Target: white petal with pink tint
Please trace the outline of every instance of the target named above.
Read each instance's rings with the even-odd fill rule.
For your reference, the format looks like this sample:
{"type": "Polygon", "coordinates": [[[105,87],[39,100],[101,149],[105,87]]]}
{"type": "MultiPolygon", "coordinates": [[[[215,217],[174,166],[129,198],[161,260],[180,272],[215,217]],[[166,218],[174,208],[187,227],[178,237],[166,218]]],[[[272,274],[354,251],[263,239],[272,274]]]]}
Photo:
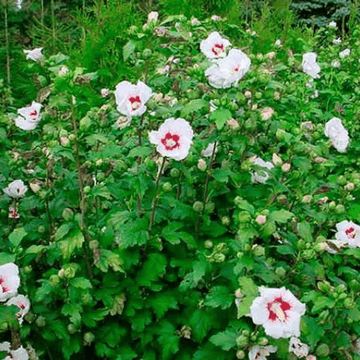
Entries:
{"type": "Polygon", "coordinates": [[[16,126],[24,130],[31,130],[35,129],[39,122],[41,118],[40,112],[42,105],[39,103],[33,101],[31,105],[31,106],[18,109],[18,114],[20,115],[15,121],[16,126]]]}
{"type": "Polygon", "coordinates": [[[16,180],[11,183],[5,188],[3,189],[4,193],[13,198],[18,198],[23,197],[28,189],[26,185],[24,184],[22,180],[16,180]]]}
{"type": "Polygon", "coordinates": [[[227,50],[227,48],[232,45],[231,44],[227,39],[222,38],[218,32],[212,32],[208,37],[207,39],[201,41],[200,48],[201,52],[210,60],[222,58],[226,56],[227,50]]]}
{"type": "Polygon", "coordinates": [[[30,59],[34,61],[37,61],[43,57],[42,53],[41,52],[43,48],[36,48],[33,50],[23,50],[26,55],[26,59],[30,59]]]}
{"type": "Polygon", "coordinates": [[[266,357],[270,355],[270,353],[275,353],[277,350],[277,348],[278,347],[269,345],[270,346],[262,346],[256,345],[252,347],[251,347],[249,351],[249,360],[266,360],[266,357]]]}
{"type": "Polygon", "coordinates": [[[0,301],[2,302],[7,300],[15,295],[20,284],[19,271],[18,266],[13,263],[7,263],[7,264],[0,266],[0,301]]]}
{"type": "Polygon", "coordinates": [[[268,288],[260,287],[260,297],[255,298],[250,308],[250,315],[252,318],[254,323],[258,325],[263,325],[266,334],[276,339],[281,338],[287,338],[293,336],[300,336],[300,323],[301,317],[305,312],[305,305],[296,299],[296,297],[288,290],[283,287],[279,289],[275,288],[268,288]]]}
{"type": "Polygon", "coordinates": [[[30,302],[28,298],[26,296],[22,295],[18,295],[18,296],[13,297],[7,301],[6,305],[10,306],[11,305],[17,306],[19,308],[19,312],[16,314],[20,324],[22,324],[24,316],[27,314],[30,308],[30,302]]]}
{"type": "Polygon", "coordinates": [[[344,220],[336,225],[337,232],[335,236],[336,240],[346,244],[351,248],[360,247],[360,226],[350,221],[344,220]]]}
{"type": "Polygon", "coordinates": [[[158,131],[151,131],[149,134],[149,139],[151,143],[157,145],[157,151],[163,156],[169,157],[174,159],[178,161],[184,159],[188,154],[192,141],[193,135],[193,131],[189,123],[185,120],[181,118],[176,119],[174,118],[169,118],[160,126],[158,131]]]}
{"type": "Polygon", "coordinates": [[[115,94],[117,109],[120,113],[129,117],[138,116],[142,115],[147,109],[145,105],[147,101],[151,98],[152,94],[153,94],[151,88],[144,83],[140,81],[135,85],[134,85],[127,81],[123,81],[116,86],[115,94]]]}

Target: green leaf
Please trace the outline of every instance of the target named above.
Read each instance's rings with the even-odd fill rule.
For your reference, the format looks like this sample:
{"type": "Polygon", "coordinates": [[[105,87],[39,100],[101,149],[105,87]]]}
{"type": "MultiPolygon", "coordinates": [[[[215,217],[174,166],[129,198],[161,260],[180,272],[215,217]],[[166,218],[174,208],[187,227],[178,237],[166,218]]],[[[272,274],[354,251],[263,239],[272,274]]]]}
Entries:
{"type": "Polygon", "coordinates": [[[126,345],[123,345],[117,350],[120,355],[115,359],[117,360],[130,360],[134,359],[138,357],[136,352],[132,350],[129,346],[129,345],[124,344],[126,345]]]}
{"type": "Polygon", "coordinates": [[[314,305],[312,309],[312,313],[314,313],[322,309],[327,308],[333,308],[335,304],[335,300],[329,297],[318,294],[318,295],[314,301],[314,305]]]}
{"type": "Polygon", "coordinates": [[[129,154],[128,155],[129,158],[137,157],[141,157],[142,158],[146,157],[152,153],[153,149],[149,147],[143,146],[139,146],[130,150],[129,154]]]}
{"type": "Polygon", "coordinates": [[[132,318],[131,322],[131,326],[133,330],[140,332],[143,332],[146,326],[150,324],[152,320],[152,314],[150,310],[146,309],[136,314],[136,317],[132,318]]]}
{"type": "Polygon", "coordinates": [[[338,347],[338,350],[346,349],[350,348],[352,344],[351,337],[349,334],[344,331],[342,331],[337,337],[336,343],[338,347]]]}
{"type": "Polygon", "coordinates": [[[16,257],[15,255],[3,252],[0,252],[0,265],[3,265],[8,263],[13,262],[15,261],[16,257]]]}
{"type": "Polygon", "coordinates": [[[9,236],[9,240],[15,247],[19,246],[22,240],[27,234],[27,233],[24,228],[16,228],[9,236]]]}
{"type": "Polygon", "coordinates": [[[179,348],[179,338],[176,334],[176,330],[173,324],[172,324],[168,322],[162,322],[161,324],[161,328],[159,332],[161,333],[161,336],[159,336],[158,341],[160,345],[162,350],[162,354],[164,359],[168,359],[173,358],[172,354],[174,354],[178,352],[179,348]]]}
{"type": "Polygon", "coordinates": [[[192,113],[202,109],[204,108],[208,108],[209,106],[208,102],[204,100],[200,99],[194,99],[196,100],[191,100],[189,103],[185,105],[181,112],[181,116],[184,117],[186,117],[192,113]]]}
{"type": "Polygon", "coordinates": [[[215,123],[216,125],[218,130],[221,130],[227,121],[232,118],[232,115],[230,111],[226,109],[217,109],[211,113],[210,117],[210,121],[216,122],[215,123]]]}
{"type": "Polygon", "coordinates": [[[240,200],[240,201],[236,203],[237,207],[244,210],[248,211],[250,214],[254,215],[255,211],[254,205],[253,207],[248,201],[244,200],[240,200]]]}
{"type": "Polygon", "coordinates": [[[311,242],[312,240],[312,229],[310,223],[304,221],[298,224],[298,232],[301,237],[302,238],[307,242],[311,242]]]}
{"type": "Polygon", "coordinates": [[[212,336],[210,339],[210,343],[211,342],[215,345],[221,347],[224,351],[228,351],[233,348],[237,346],[236,344],[237,334],[236,330],[232,329],[227,329],[224,331],[212,336]]]}
{"type": "Polygon", "coordinates": [[[135,43],[131,40],[124,45],[123,50],[123,60],[126,61],[134,52],[136,47],[135,43]]]}
{"type": "Polygon", "coordinates": [[[289,211],[285,210],[286,209],[282,209],[280,210],[271,212],[269,218],[270,220],[275,221],[281,223],[285,223],[291,218],[295,215],[289,211]]]}
{"type": "Polygon", "coordinates": [[[319,326],[316,319],[305,316],[302,316],[301,321],[301,331],[302,337],[304,334],[304,342],[309,344],[310,347],[315,347],[316,343],[322,338],[325,332],[325,330],[323,326],[319,326]]]}
{"type": "Polygon", "coordinates": [[[78,277],[70,280],[70,285],[71,285],[78,288],[85,289],[92,288],[92,286],[91,282],[87,279],[83,277],[78,277]]]}
{"type": "Polygon", "coordinates": [[[72,223],[66,223],[62,225],[61,225],[56,232],[54,237],[55,241],[62,239],[65,235],[69,232],[73,225],[72,223]]]}
{"type": "Polygon", "coordinates": [[[76,229],[76,230],[69,234],[66,239],[59,242],[59,244],[62,254],[64,258],[69,258],[72,254],[76,248],[82,248],[82,245],[84,241],[84,237],[80,229],[76,229]]]}
{"type": "Polygon", "coordinates": [[[213,359],[220,360],[225,360],[227,354],[223,351],[216,347],[210,343],[207,343],[204,347],[196,351],[194,354],[193,360],[215,360],[213,359]]]}
{"type": "Polygon", "coordinates": [[[243,294],[243,298],[241,298],[241,302],[238,306],[238,310],[237,317],[239,318],[243,316],[248,314],[250,310],[250,307],[253,301],[258,295],[258,288],[251,278],[247,277],[241,277],[240,279],[239,277],[239,282],[242,294],[243,294]]]}
{"type": "Polygon", "coordinates": [[[155,313],[158,320],[170,309],[178,309],[177,303],[176,299],[174,295],[171,291],[167,291],[163,292],[157,293],[147,299],[147,303],[152,307],[155,313]]]}
{"type": "Polygon", "coordinates": [[[194,340],[200,343],[201,343],[203,339],[211,328],[212,328],[213,320],[213,315],[206,310],[208,309],[196,309],[193,313],[191,318],[190,321],[190,326],[192,330],[192,336],[194,340]]]}
{"type": "Polygon", "coordinates": [[[165,273],[166,269],[167,260],[165,256],[161,254],[153,253],[149,254],[147,260],[145,261],[136,278],[137,281],[140,286],[150,286],[153,282],[157,280],[159,276],[165,273]]]}
{"type": "Polygon", "coordinates": [[[214,286],[216,287],[211,288],[209,294],[206,295],[205,301],[205,305],[215,308],[220,307],[221,309],[225,309],[231,306],[234,300],[232,295],[227,287],[221,286],[214,286]]]}

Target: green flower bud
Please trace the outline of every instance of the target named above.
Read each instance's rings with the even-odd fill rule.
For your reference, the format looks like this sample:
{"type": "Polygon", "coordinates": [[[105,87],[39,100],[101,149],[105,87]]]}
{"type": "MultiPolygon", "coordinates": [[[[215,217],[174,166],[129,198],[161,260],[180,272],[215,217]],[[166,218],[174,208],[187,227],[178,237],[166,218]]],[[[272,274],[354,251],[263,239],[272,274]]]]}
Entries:
{"type": "Polygon", "coordinates": [[[147,48],[145,49],[144,49],[142,54],[145,59],[149,58],[152,54],[152,50],[147,48]]]}
{"type": "Polygon", "coordinates": [[[345,213],[345,209],[344,205],[340,204],[338,204],[335,209],[335,212],[338,213],[345,213]]]}
{"type": "Polygon", "coordinates": [[[312,259],[314,257],[315,253],[316,252],[312,249],[310,250],[304,250],[303,255],[302,253],[303,257],[303,258],[308,259],[312,259]]]}
{"type": "Polygon", "coordinates": [[[325,357],[329,355],[330,351],[329,347],[328,345],[323,343],[318,346],[316,350],[316,355],[319,357],[325,357]]]}
{"type": "Polygon", "coordinates": [[[49,282],[52,286],[57,287],[59,285],[60,281],[60,279],[58,275],[51,275],[49,279],[49,282]]]}
{"type": "Polygon", "coordinates": [[[90,193],[91,189],[91,187],[89,186],[85,186],[84,189],[84,193],[86,194],[90,193]]]}
{"type": "Polygon", "coordinates": [[[32,272],[32,267],[30,266],[25,266],[23,269],[24,272],[27,273],[27,274],[32,272]]]}
{"type": "Polygon", "coordinates": [[[337,182],[339,185],[345,185],[347,184],[347,180],[345,176],[342,175],[338,177],[337,182]]]}
{"type": "Polygon", "coordinates": [[[197,201],[193,204],[193,208],[196,212],[200,212],[199,213],[203,211],[204,207],[203,203],[199,201],[197,201]]]}
{"type": "Polygon", "coordinates": [[[266,346],[268,343],[268,339],[264,337],[261,337],[258,341],[257,343],[262,346],[266,346]]]}
{"type": "Polygon", "coordinates": [[[322,282],[318,282],[317,286],[319,290],[325,293],[328,293],[331,288],[331,284],[327,281],[320,281],[322,282]]]}
{"type": "Polygon", "coordinates": [[[215,207],[215,204],[211,202],[207,202],[209,203],[206,203],[205,208],[205,212],[206,214],[210,214],[214,211],[215,207]]]}
{"type": "Polygon", "coordinates": [[[330,210],[335,209],[336,205],[337,204],[333,201],[332,200],[329,204],[329,208],[330,210]]]}
{"type": "Polygon", "coordinates": [[[276,267],[275,273],[280,277],[282,277],[286,275],[286,270],[282,267],[278,267],[277,269],[276,267]]]}
{"type": "Polygon", "coordinates": [[[69,324],[67,327],[68,331],[70,334],[74,334],[77,330],[75,326],[73,324],[69,324]]]}
{"type": "Polygon", "coordinates": [[[86,116],[80,120],[80,130],[85,131],[89,129],[92,125],[92,122],[90,118],[86,116]]]}
{"type": "Polygon", "coordinates": [[[221,221],[223,225],[228,226],[230,223],[230,218],[227,216],[225,216],[221,218],[221,221]]]}
{"type": "Polygon", "coordinates": [[[71,279],[71,278],[75,277],[75,273],[76,273],[75,269],[71,267],[68,267],[68,268],[64,270],[64,275],[67,279],[71,279]]]}
{"type": "Polygon", "coordinates": [[[44,233],[46,231],[45,227],[41,225],[41,226],[38,227],[37,231],[40,233],[44,233]]]}
{"type": "Polygon", "coordinates": [[[265,248],[263,246],[259,245],[255,245],[254,250],[253,248],[254,254],[255,256],[260,257],[264,257],[265,255],[265,248]]]}
{"type": "Polygon", "coordinates": [[[213,247],[213,242],[209,240],[206,240],[204,243],[204,247],[207,249],[209,249],[213,247]]]}
{"type": "Polygon", "coordinates": [[[238,215],[238,219],[240,223],[246,223],[251,221],[251,216],[249,212],[247,211],[241,211],[238,215]]]}
{"type": "Polygon", "coordinates": [[[249,342],[248,337],[243,335],[240,335],[236,340],[236,344],[240,347],[242,348],[243,347],[247,346],[249,342]]]}
{"type": "Polygon", "coordinates": [[[225,261],[226,257],[225,255],[221,253],[216,253],[218,254],[215,254],[213,258],[214,262],[219,263],[221,263],[225,261]]]}
{"type": "Polygon", "coordinates": [[[146,166],[148,170],[153,171],[156,169],[156,165],[155,161],[149,158],[146,158],[144,163],[145,163],[146,166]]]}
{"type": "Polygon", "coordinates": [[[95,337],[93,333],[89,332],[88,332],[84,334],[84,344],[85,346],[89,345],[94,341],[95,337]]]}
{"type": "Polygon", "coordinates": [[[360,288],[360,284],[356,279],[352,279],[349,284],[350,288],[353,290],[359,290],[360,288]]]}
{"type": "Polygon", "coordinates": [[[171,183],[167,182],[165,183],[164,183],[162,187],[165,193],[166,192],[170,192],[172,190],[172,186],[171,183]]]}
{"type": "Polygon", "coordinates": [[[46,325],[46,321],[44,317],[40,315],[41,316],[38,316],[35,322],[36,322],[37,326],[42,327],[44,327],[46,325]]]}
{"type": "Polygon", "coordinates": [[[243,336],[249,337],[250,335],[250,331],[248,330],[243,330],[242,333],[243,336]]]}
{"type": "Polygon", "coordinates": [[[238,350],[236,353],[236,358],[239,359],[244,359],[246,355],[244,351],[242,350],[238,350]]]}
{"type": "Polygon", "coordinates": [[[346,286],[345,284],[340,284],[336,287],[336,291],[339,293],[343,293],[346,292],[347,287],[346,286]]]}
{"type": "Polygon", "coordinates": [[[343,299],[347,298],[347,294],[346,293],[342,293],[340,294],[339,294],[338,298],[339,300],[343,300],[343,299]]]}
{"type": "Polygon", "coordinates": [[[171,177],[175,178],[179,177],[180,173],[180,171],[178,169],[174,168],[172,170],[171,168],[170,175],[171,177]]]}
{"type": "MultiPolygon", "coordinates": [[[[344,301],[344,305],[346,309],[350,309],[355,307],[356,305],[354,301],[350,298],[346,298],[344,301]]],[[[346,294],[342,294],[340,295],[344,295],[346,294]]]]}
{"type": "Polygon", "coordinates": [[[69,208],[65,208],[62,213],[62,217],[67,221],[68,221],[72,220],[73,216],[74,216],[74,214],[73,210],[69,208]]]}

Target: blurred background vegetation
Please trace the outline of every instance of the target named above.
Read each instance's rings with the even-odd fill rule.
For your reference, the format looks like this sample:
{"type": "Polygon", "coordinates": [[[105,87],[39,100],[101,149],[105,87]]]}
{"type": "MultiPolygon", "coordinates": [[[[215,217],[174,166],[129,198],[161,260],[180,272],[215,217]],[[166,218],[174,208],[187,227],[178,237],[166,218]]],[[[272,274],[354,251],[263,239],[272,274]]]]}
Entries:
{"type": "Polygon", "coordinates": [[[306,31],[307,36],[331,21],[337,21],[339,36],[345,36],[359,19],[359,0],[314,0],[310,1],[294,0],[116,0],[23,0],[21,11],[16,6],[16,0],[0,0],[0,105],[11,105],[14,99],[22,98],[24,105],[36,97],[37,86],[36,75],[39,71],[38,64],[33,64],[33,81],[29,81],[29,73],[28,64],[25,60],[23,49],[31,49],[42,46],[46,57],[60,52],[70,56],[70,64],[83,67],[90,71],[99,71],[100,79],[105,85],[117,74],[125,75],[132,70],[125,67],[122,61],[122,49],[125,43],[130,26],[141,26],[146,22],[148,11],[159,11],[161,18],[175,14],[183,14],[189,18],[195,17],[201,20],[215,14],[224,18],[230,23],[256,31],[258,38],[257,51],[262,52],[267,51],[267,47],[279,38],[283,39],[291,37],[295,39],[306,31]],[[10,85],[7,72],[7,57],[9,62],[10,72],[10,85]]]}

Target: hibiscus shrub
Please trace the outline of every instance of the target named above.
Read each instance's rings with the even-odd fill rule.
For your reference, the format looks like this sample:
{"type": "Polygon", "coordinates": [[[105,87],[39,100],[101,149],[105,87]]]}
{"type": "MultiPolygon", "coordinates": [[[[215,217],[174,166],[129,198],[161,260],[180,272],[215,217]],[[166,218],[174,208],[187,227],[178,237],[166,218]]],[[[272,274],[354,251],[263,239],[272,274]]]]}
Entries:
{"type": "Polygon", "coordinates": [[[1,211],[0,306],[1,352],[14,358],[27,359],[20,345],[27,346],[30,357],[46,359],[203,359],[297,359],[359,359],[360,317],[359,283],[360,206],[354,201],[359,194],[360,176],[358,172],[360,145],[356,137],[359,129],[358,30],[344,43],[351,45],[351,55],[339,58],[339,53],[345,46],[331,44],[338,30],[333,25],[319,30],[314,38],[289,35],[272,44],[263,44],[257,34],[217,18],[201,22],[175,15],[160,22],[153,13],[143,28],[131,27],[120,61],[133,70],[131,79],[116,78],[104,87],[100,73],[87,73],[82,67],[72,68],[63,54],[26,60],[30,79],[36,66],[38,95],[18,108],[9,107],[0,118],[1,211]]]}

